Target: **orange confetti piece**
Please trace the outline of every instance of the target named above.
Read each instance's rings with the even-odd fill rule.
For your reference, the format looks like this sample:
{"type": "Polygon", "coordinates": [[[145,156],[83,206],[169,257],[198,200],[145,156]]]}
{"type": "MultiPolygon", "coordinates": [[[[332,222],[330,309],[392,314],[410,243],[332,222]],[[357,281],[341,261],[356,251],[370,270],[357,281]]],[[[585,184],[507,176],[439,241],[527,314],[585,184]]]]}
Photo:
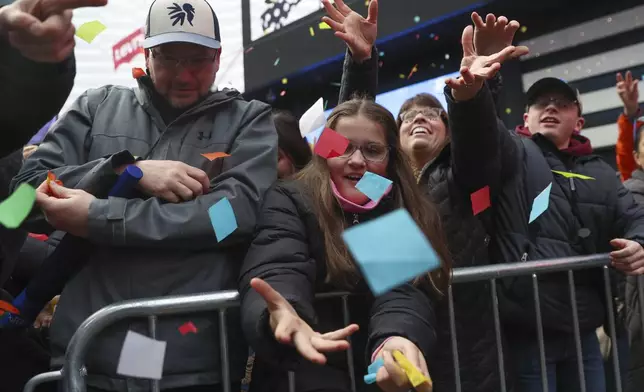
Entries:
{"type": "Polygon", "coordinates": [[[411,70],[407,78],[409,80],[413,75],[415,73],[418,71],[418,64],[416,64],[411,70]]]}
{"type": "Polygon", "coordinates": [[[19,310],[16,308],[11,304],[5,301],[0,301],[0,309],[4,314],[4,312],[8,312],[14,314],[20,314],[19,310]]]}
{"type": "Polygon", "coordinates": [[[213,161],[220,158],[230,157],[230,155],[226,153],[220,152],[215,152],[211,153],[201,154],[202,156],[211,161],[213,161]]]}
{"type": "Polygon", "coordinates": [[[136,79],[140,78],[146,75],[145,71],[142,69],[137,67],[133,67],[135,68],[132,68],[132,76],[135,80],[136,79]]]}

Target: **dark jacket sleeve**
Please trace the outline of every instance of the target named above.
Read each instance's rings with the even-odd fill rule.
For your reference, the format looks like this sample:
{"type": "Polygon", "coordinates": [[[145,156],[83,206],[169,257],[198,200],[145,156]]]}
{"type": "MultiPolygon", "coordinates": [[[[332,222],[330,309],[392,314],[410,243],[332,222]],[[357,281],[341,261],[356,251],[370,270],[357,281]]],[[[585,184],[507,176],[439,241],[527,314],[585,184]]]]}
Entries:
{"type": "Polygon", "coordinates": [[[313,307],[316,273],[316,261],[310,257],[306,228],[295,203],[286,190],[277,185],[267,192],[260,214],[254,238],[243,263],[239,283],[239,288],[241,299],[241,314],[243,330],[250,345],[261,358],[283,368],[294,368],[299,358],[295,350],[290,347],[277,343],[269,326],[269,316],[266,304],[262,297],[250,287],[251,278],[261,278],[269,284],[293,305],[299,316],[311,326],[315,325],[315,312],[313,307]]]}
{"type": "Polygon", "coordinates": [[[4,156],[28,142],[33,135],[59,112],[71,92],[76,72],[74,56],[58,64],[37,63],[25,58],[16,50],[0,35],[0,133],[2,140],[0,144],[0,156],[4,156]]]}
{"type": "Polygon", "coordinates": [[[387,338],[393,336],[403,337],[414,343],[423,353],[427,357],[431,352],[436,340],[436,320],[433,305],[427,296],[417,288],[410,284],[405,284],[375,299],[372,309],[369,327],[369,336],[367,346],[367,363],[371,363],[371,355],[382,343],[387,338]]]}
{"type": "Polygon", "coordinates": [[[501,186],[503,180],[509,178],[517,168],[518,148],[509,131],[503,127],[503,123],[498,121],[492,95],[486,84],[471,101],[458,102],[453,99],[450,87],[445,88],[446,99],[448,104],[452,165],[455,181],[464,191],[470,194],[486,186],[493,188],[501,186]]]}
{"type": "Polygon", "coordinates": [[[615,211],[615,227],[614,236],[618,238],[622,238],[635,241],[644,246],[644,207],[636,202],[631,192],[621,184],[620,178],[614,178],[615,184],[618,188],[617,197],[617,203],[615,211]]]}
{"type": "Polygon", "coordinates": [[[345,57],[339,99],[339,104],[349,100],[355,95],[365,96],[372,100],[375,100],[378,86],[378,52],[376,47],[373,47],[371,58],[360,64],[354,61],[348,48],[345,57]]]}

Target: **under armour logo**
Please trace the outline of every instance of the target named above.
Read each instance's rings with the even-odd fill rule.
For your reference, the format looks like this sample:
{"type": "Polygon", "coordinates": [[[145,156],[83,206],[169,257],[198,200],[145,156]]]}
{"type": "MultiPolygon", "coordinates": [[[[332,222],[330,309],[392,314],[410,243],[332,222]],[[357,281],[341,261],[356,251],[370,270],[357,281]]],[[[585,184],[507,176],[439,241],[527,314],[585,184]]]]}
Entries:
{"type": "Polygon", "coordinates": [[[198,140],[211,139],[212,133],[212,131],[210,132],[206,135],[204,132],[200,131],[199,133],[198,131],[198,140]]]}
{"type": "Polygon", "coordinates": [[[194,18],[195,14],[195,10],[193,6],[188,3],[184,3],[182,8],[178,3],[173,3],[173,7],[167,7],[170,11],[169,15],[171,20],[174,20],[172,26],[174,26],[178,23],[180,23],[182,27],[186,19],[191,26],[193,26],[192,22],[194,18]]]}

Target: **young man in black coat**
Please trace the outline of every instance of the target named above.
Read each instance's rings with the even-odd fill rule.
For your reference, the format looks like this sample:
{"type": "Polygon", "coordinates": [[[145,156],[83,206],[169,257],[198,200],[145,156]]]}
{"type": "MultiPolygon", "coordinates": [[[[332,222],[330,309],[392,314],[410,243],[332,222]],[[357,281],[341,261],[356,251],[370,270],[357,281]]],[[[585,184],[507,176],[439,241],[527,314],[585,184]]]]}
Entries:
{"type": "MultiPolygon", "coordinates": [[[[644,211],[635,202],[632,196],[621,184],[610,166],[593,154],[589,140],[578,134],[584,123],[576,91],[558,79],[539,80],[528,92],[528,103],[524,127],[515,135],[497,126],[494,103],[484,82],[498,72],[502,58],[477,56],[473,49],[471,27],[463,33],[464,56],[459,79],[449,79],[446,90],[449,106],[454,170],[473,189],[490,186],[493,218],[489,229],[492,234],[491,257],[497,261],[510,262],[577,256],[609,252],[614,267],[628,274],[641,274],[644,270],[644,211]],[[551,189],[548,208],[534,219],[530,219],[533,200],[547,188],[551,189]]],[[[562,389],[572,391],[579,390],[572,317],[566,273],[539,276],[540,297],[546,350],[546,360],[549,390],[562,389]]],[[[506,334],[511,340],[510,346],[519,375],[519,391],[541,391],[539,356],[535,327],[535,314],[530,277],[507,279],[501,285],[500,305],[506,334]]],[[[596,269],[575,272],[575,286],[587,391],[605,391],[603,364],[595,331],[605,320],[602,270],[596,269]]],[[[517,48],[509,48],[506,56],[516,52],[517,48]]]]}

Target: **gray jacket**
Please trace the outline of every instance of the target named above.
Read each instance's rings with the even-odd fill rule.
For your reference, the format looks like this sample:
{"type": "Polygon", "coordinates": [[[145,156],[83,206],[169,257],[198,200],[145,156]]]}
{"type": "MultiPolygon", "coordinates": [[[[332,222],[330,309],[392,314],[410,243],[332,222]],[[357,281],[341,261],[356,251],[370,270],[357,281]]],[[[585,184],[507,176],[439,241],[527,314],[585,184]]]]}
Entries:
{"type": "MultiPolygon", "coordinates": [[[[152,103],[153,93],[149,78],[143,77],[137,89],[109,86],[85,92],[60,119],[39,148],[26,162],[12,184],[13,188],[25,182],[38,187],[51,169],[67,187],[81,188],[100,195],[116,178],[113,169],[132,160],[132,156],[181,161],[205,171],[211,179],[211,192],[192,201],[174,204],[155,198],[124,199],[120,198],[96,199],[89,208],[89,239],[95,246],[86,266],[65,286],[51,330],[52,357],[62,357],[75,330],[88,316],[105,306],[122,300],[209,292],[234,288],[247,244],[253,231],[260,202],[265,191],[276,180],[277,140],[269,106],[256,101],[246,103],[236,91],[217,92],[167,125],[152,103]],[[235,213],[238,229],[221,243],[217,242],[207,210],[224,196],[228,198],[235,213]],[[200,155],[216,151],[227,152],[231,157],[210,162],[200,155]]],[[[160,318],[156,339],[167,341],[162,388],[218,383],[220,379],[218,328],[216,313],[160,318]],[[192,320],[199,333],[182,336],[177,327],[192,320]]],[[[90,348],[86,363],[89,373],[88,384],[106,390],[129,391],[149,390],[149,382],[144,380],[126,380],[115,372],[127,329],[146,334],[148,324],[142,320],[123,322],[114,326],[101,335],[90,348]]],[[[232,380],[241,380],[247,351],[237,316],[232,311],[228,316],[232,380]]],[[[29,222],[30,228],[42,226],[44,219],[35,215],[29,222]]]]}

